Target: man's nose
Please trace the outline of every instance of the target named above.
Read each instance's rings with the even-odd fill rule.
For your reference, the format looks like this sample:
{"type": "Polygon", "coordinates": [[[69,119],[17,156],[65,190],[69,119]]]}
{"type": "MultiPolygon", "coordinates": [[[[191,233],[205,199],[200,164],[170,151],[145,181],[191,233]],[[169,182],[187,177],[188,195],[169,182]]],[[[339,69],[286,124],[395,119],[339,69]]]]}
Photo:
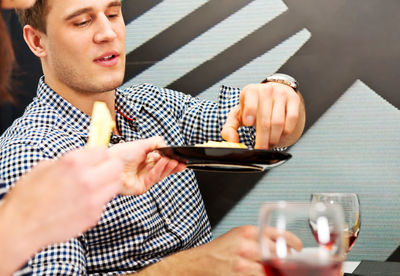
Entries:
{"type": "Polygon", "coordinates": [[[111,41],[117,37],[117,35],[114,29],[112,23],[107,16],[103,14],[103,15],[98,17],[97,24],[97,29],[94,38],[95,42],[98,43],[104,42],[111,41]]]}

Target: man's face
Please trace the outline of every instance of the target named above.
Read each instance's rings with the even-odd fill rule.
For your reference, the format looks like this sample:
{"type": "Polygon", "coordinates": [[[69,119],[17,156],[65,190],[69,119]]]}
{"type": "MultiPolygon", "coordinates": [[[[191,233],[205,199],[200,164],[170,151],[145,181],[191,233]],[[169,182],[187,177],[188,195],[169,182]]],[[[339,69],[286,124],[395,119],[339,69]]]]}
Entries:
{"type": "Polygon", "coordinates": [[[43,60],[46,80],[58,87],[66,86],[78,92],[85,93],[93,93],[110,91],[121,85],[124,76],[125,62],[125,25],[122,17],[120,0],[49,0],[50,10],[47,17],[46,34],[43,38],[46,55],[43,60]]]}

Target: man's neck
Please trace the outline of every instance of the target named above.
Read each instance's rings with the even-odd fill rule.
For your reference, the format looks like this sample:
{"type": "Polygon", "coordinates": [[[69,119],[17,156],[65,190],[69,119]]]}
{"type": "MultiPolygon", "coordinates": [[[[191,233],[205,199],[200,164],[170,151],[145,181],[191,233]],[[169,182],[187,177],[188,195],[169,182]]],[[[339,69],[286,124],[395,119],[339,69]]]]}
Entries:
{"type": "Polygon", "coordinates": [[[71,104],[87,115],[91,116],[93,105],[95,101],[100,101],[105,102],[112,116],[114,119],[116,115],[115,110],[115,90],[108,91],[104,92],[89,92],[77,91],[67,86],[61,84],[52,83],[51,81],[47,82],[45,78],[46,83],[58,94],[71,104]]]}

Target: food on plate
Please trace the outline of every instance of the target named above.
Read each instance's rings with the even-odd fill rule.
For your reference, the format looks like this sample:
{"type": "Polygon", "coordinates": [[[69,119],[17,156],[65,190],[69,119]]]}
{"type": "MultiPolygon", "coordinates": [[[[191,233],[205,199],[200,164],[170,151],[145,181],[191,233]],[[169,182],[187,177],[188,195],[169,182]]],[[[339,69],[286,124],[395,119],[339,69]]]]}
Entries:
{"type": "Polygon", "coordinates": [[[199,147],[215,147],[232,148],[243,148],[247,149],[248,148],[245,144],[225,141],[220,142],[216,141],[208,141],[208,142],[201,144],[197,144],[194,146],[199,147]]]}
{"type": "Polygon", "coordinates": [[[112,130],[115,126],[115,123],[111,116],[111,115],[105,103],[103,102],[96,101],[93,106],[93,108],[90,125],[89,132],[89,138],[87,144],[90,147],[99,146],[103,146],[107,147],[109,143],[111,135],[112,130]]]}

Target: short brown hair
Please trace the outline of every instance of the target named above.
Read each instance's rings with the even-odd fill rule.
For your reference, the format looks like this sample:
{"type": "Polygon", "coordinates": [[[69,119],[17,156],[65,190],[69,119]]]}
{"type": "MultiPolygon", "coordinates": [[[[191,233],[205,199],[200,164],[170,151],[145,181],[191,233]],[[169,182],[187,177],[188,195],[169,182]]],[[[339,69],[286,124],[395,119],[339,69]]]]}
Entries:
{"type": "Polygon", "coordinates": [[[37,0],[36,2],[31,8],[22,10],[17,10],[17,15],[18,13],[19,20],[22,26],[29,25],[30,25],[36,29],[44,33],[46,33],[46,19],[49,11],[49,7],[48,0],[37,0]]]}
{"type": "MultiPolygon", "coordinates": [[[[13,65],[14,59],[14,55],[12,46],[11,42],[6,25],[2,16],[1,9],[0,11],[0,103],[6,101],[13,101],[12,96],[8,92],[13,65]]],[[[0,7],[2,1],[0,0],[0,7]]]]}

